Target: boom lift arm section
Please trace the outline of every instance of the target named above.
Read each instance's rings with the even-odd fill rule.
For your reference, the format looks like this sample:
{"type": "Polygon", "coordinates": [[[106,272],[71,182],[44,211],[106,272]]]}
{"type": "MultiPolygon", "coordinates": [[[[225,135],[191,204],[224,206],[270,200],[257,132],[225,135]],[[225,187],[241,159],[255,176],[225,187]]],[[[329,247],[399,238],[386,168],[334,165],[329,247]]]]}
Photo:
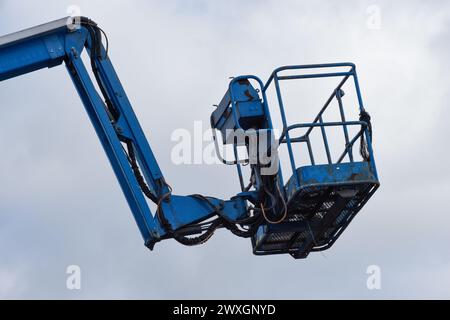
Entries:
{"type": "MultiPolygon", "coordinates": [[[[268,164],[258,161],[251,164],[251,183],[246,188],[242,176],[241,161],[223,162],[237,166],[242,191],[228,201],[199,195],[181,196],[173,195],[172,190],[163,175],[108,55],[108,45],[104,46],[102,40],[106,35],[96,23],[84,17],[62,19],[12,34],[0,38],[0,82],[15,77],[41,69],[55,67],[64,63],[88,114],[123,191],[147,247],[151,249],[161,240],[172,238],[185,245],[195,245],[205,243],[218,228],[225,228],[238,236],[252,239],[254,253],[258,255],[287,253],[296,258],[304,258],[312,251],[324,250],[331,246],[378,187],[378,180],[371,145],[371,134],[367,129],[369,119],[363,108],[354,65],[343,64],[352,68],[345,76],[355,78],[361,111],[366,116],[358,122],[324,123],[320,115],[313,124],[302,124],[310,128],[321,127],[322,132],[326,126],[361,126],[360,134],[351,141],[347,139],[346,153],[350,156],[350,163],[330,163],[325,166],[316,166],[313,160],[311,168],[296,168],[290,143],[309,141],[307,136],[291,139],[289,133],[295,126],[288,126],[284,118],[284,131],[278,142],[289,146],[293,172],[291,179],[284,185],[281,170],[267,174],[263,173],[268,164]],[[361,139],[361,148],[365,153],[365,161],[360,163],[353,161],[351,150],[357,139],[361,139]],[[85,49],[89,57],[93,78],[80,57],[85,49]],[[146,199],[156,203],[157,209],[153,215],[146,199]]],[[[285,78],[278,75],[281,69],[276,70],[266,86],[256,76],[244,76],[233,79],[221,103],[211,117],[211,124],[214,130],[220,130],[225,144],[250,148],[248,140],[236,142],[228,137],[227,129],[255,130],[258,136],[273,129],[266,96],[267,88],[273,80],[277,88],[280,110],[284,112],[278,83],[285,78]],[[251,81],[256,82],[260,88],[256,90],[251,81]]],[[[336,88],[334,95],[341,103],[340,88],[336,88]]]]}
{"type": "Polygon", "coordinates": [[[86,18],[66,18],[0,38],[0,81],[2,81],[41,69],[55,67],[64,62],[111,164],[147,246],[152,249],[155,243],[166,238],[175,237],[184,242],[186,235],[201,233],[213,223],[199,226],[194,224],[217,214],[218,207],[222,216],[232,221],[246,214],[245,202],[238,198],[228,201],[211,198],[191,196],[187,197],[174,196],[161,171],[112,64],[107,52],[102,43],[102,32],[94,22],[86,18]],[[83,50],[87,50],[95,80],[92,79],[81,57],[83,50]],[[158,214],[154,217],[144,196],[158,204],[158,214]],[[99,93],[95,87],[94,80],[100,89],[99,93]],[[80,20],[80,25],[75,24],[76,20],[80,20]]]}

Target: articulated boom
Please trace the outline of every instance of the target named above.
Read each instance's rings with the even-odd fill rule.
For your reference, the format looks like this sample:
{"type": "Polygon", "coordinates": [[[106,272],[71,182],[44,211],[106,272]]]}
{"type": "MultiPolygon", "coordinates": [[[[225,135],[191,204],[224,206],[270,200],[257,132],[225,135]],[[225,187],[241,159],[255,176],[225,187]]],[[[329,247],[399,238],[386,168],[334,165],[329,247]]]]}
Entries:
{"type": "Polygon", "coordinates": [[[241,192],[228,201],[199,195],[179,196],[173,194],[161,171],[117,75],[102,41],[103,31],[91,19],[80,17],[63,19],[5,36],[0,38],[0,82],[5,80],[41,69],[54,67],[64,63],[107,155],[147,246],[151,249],[161,240],[172,238],[185,245],[195,245],[205,243],[218,228],[226,228],[239,237],[252,238],[253,252],[258,255],[287,253],[296,258],[305,258],[310,252],[324,250],[331,246],[379,186],[371,144],[372,133],[370,119],[363,106],[354,64],[350,63],[285,67],[275,70],[266,85],[256,76],[242,76],[233,79],[223,99],[211,116],[217,149],[219,145],[216,131],[220,132],[223,143],[231,145],[235,151],[235,161],[222,160],[229,165],[236,165],[241,187],[241,192]],[[319,77],[342,77],[341,81],[313,122],[289,125],[286,118],[280,88],[280,81],[319,77]],[[361,116],[358,121],[347,121],[344,114],[342,86],[349,78],[353,78],[358,97],[361,116]],[[283,126],[282,136],[274,140],[273,128],[265,91],[273,84],[275,85],[283,126]],[[347,144],[342,156],[333,163],[329,150],[326,133],[327,127],[342,127],[347,144]],[[252,139],[247,136],[250,131],[257,139],[268,134],[266,150],[270,161],[264,161],[258,152],[254,159],[237,160],[237,148],[244,146],[252,155],[252,139]],[[311,147],[310,134],[316,127],[321,131],[329,163],[317,165],[311,147]],[[278,144],[288,146],[292,175],[285,185],[277,156],[278,144]],[[308,147],[311,166],[297,168],[292,144],[305,143],[308,147]],[[340,122],[324,122],[322,116],[334,98],[338,101],[342,118],[340,122]],[[300,71],[312,68],[331,68],[348,67],[348,71],[335,73],[283,75],[283,71],[300,71]],[[360,151],[363,161],[355,161],[352,149],[357,140],[361,142],[360,151]],[[93,80],[81,58],[84,49],[89,54],[93,80]],[[249,184],[245,183],[242,172],[244,162],[249,164],[251,178],[249,184]],[[306,135],[292,138],[292,130],[306,128],[306,135]],[[145,198],[157,203],[157,210],[153,215],[145,198]],[[348,129],[351,125],[360,128],[355,137],[350,137],[348,129]],[[229,135],[234,132],[244,132],[246,137],[240,140],[229,135]]]}

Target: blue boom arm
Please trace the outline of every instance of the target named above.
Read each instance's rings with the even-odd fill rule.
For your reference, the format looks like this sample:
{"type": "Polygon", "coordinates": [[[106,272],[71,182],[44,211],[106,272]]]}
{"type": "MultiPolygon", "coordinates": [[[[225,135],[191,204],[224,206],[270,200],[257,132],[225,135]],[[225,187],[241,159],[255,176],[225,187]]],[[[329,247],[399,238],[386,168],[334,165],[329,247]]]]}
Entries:
{"type": "Polygon", "coordinates": [[[225,95],[211,116],[215,142],[220,157],[218,137],[222,136],[222,143],[233,146],[234,160],[221,159],[226,165],[236,165],[241,191],[228,201],[200,195],[179,196],[173,194],[161,171],[108,55],[108,45],[104,46],[101,39],[107,35],[92,20],[82,17],[62,19],[9,35],[0,38],[0,82],[15,77],[44,68],[50,68],[64,64],[75,86],[120,184],[147,247],[152,249],[157,242],[166,239],[174,239],[185,245],[195,245],[205,243],[218,228],[225,228],[240,237],[251,238],[254,255],[289,254],[295,258],[306,258],[309,253],[329,249],[377,189],[379,184],[372,147],[372,129],[370,118],[363,105],[355,65],[348,63],[282,67],[275,70],[266,84],[254,75],[236,77],[230,83],[225,95]],[[281,81],[338,76],[342,79],[312,123],[289,124],[286,118],[280,86],[281,81]],[[360,114],[360,121],[348,121],[345,116],[342,87],[350,77],[354,79],[360,114]],[[275,139],[266,96],[268,88],[274,84],[283,125],[283,132],[279,138],[275,139]],[[327,138],[328,127],[342,127],[345,140],[345,150],[337,160],[332,158],[327,138]],[[309,134],[317,128],[322,135],[327,164],[317,164],[309,134]],[[279,165],[278,145],[287,145],[292,176],[285,182],[279,165]],[[311,166],[297,168],[293,146],[297,143],[306,143],[311,166]],[[341,122],[323,122],[323,115],[335,99],[338,103],[341,122]],[[306,74],[293,74],[307,69],[348,68],[348,71],[306,74]],[[357,161],[352,148],[360,140],[361,161],[357,161]],[[237,149],[245,146],[249,159],[239,159],[237,149]],[[87,54],[92,72],[88,72],[81,56],[84,50],[87,54]],[[243,180],[243,163],[250,171],[250,184],[243,180]],[[295,137],[293,132],[301,127],[307,131],[304,135],[295,137]],[[349,127],[360,128],[354,138],[350,134],[349,127]],[[251,140],[257,138],[258,150],[255,155],[251,140]],[[152,213],[147,200],[156,203],[156,212],[152,213]],[[269,163],[261,156],[270,155],[269,163]],[[240,137],[236,132],[244,132],[240,137]]]}
{"type": "Polygon", "coordinates": [[[0,81],[2,81],[44,68],[49,68],[65,64],[87,112],[111,164],[147,246],[153,249],[154,244],[162,239],[175,236],[181,239],[186,235],[201,233],[205,232],[205,226],[196,224],[210,218],[220,207],[220,213],[229,220],[239,219],[247,214],[245,202],[239,198],[228,201],[197,196],[174,196],[161,171],[106,51],[101,42],[101,31],[94,22],[86,18],[64,19],[53,22],[0,38],[0,81]],[[80,56],[85,48],[89,56],[94,75],[101,92],[98,92],[80,56]],[[153,215],[146,200],[146,196],[158,205],[159,216],[153,215]],[[80,20],[80,25],[75,24],[76,19],[80,20]]]}

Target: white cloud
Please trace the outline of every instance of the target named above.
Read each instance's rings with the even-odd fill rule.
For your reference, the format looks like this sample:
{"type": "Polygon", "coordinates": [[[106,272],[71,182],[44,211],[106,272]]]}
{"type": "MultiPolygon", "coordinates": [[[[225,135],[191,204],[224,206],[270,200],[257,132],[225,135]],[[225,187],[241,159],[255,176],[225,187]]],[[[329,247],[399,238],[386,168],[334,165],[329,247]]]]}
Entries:
{"type": "Polygon", "coordinates": [[[15,295],[17,288],[17,275],[14,273],[1,269],[0,270],[0,299],[4,299],[12,296],[15,295]]]}

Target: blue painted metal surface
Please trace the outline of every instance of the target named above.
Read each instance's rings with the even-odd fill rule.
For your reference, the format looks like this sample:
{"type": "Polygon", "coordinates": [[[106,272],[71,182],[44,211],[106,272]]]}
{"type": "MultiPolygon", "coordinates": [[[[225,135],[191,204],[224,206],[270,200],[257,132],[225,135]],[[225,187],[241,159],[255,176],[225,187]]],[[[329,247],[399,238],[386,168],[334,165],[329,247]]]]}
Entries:
{"type": "MultiPolygon", "coordinates": [[[[347,121],[343,101],[344,93],[342,88],[350,77],[354,77],[354,86],[358,100],[359,112],[365,113],[357,77],[355,64],[349,63],[288,66],[282,67],[275,70],[262,90],[263,101],[267,101],[266,92],[274,84],[283,129],[279,141],[280,145],[286,145],[292,174],[285,187],[283,183],[283,174],[280,169],[273,179],[266,179],[265,184],[260,176],[258,165],[251,167],[252,179],[257,181],[242,191],[249,193],[254,192],[251,202],[257,207],[261,205],[266,206],[265,197],[275,197],[277,203],[284,202],[287,215],[276,223],[270,218],[261,224],[252,239],[254,254],[261,255],[288,253],[297,258],[305,258],[310,252],[328,249],[336,240],[377,189],[379,185],[378,177],[371,142],[371,125],[361,120],[347,121]],[[327,78],[335,77],[341,79],[337,86],[312,122],[290,124],[285,111],[284,101],[281,91],[281,82],[285,81],[327,78]],[[345,142],[345,147],[342,153],[337,159],[333,159],[329,144],[327,129],[333,127],[341,127],[345,142]],[[327,163],[318,165],[314,154],[310,136],[314,129],[319,130],[322,137],[327,163]],[[298,167],[296,161],[297,154],[292,146],[296,143],[303,143],[307,145],[308,157],[312,166],[298,167]],[[323,115],[335,99],[338,103],[341,122],[324,122],[323,115]],[[355,161],[353,149],[356,142],[362,139],[366,142],[369,157],[361,162],[355,161]],[[293,137],[294,129],[306,129],[305,135],[293,137]],[[273,196],[276,184],[283,186],[282,194],[273,196]],[[360,128],[355,136],[351,137],[349,131],[350,126],[360,128]],[[261,198],[261,194],[268,185],[271,191],[261,198]],[[315,73],[303,73],[310,69],[315,69],[315,73]],[[339,67],[341,70],[335,72],[328,71],[339,67]],[[347,67],[347,72],[341,69],[347,67]],[[343,162],[347,157],[349,162],[343,162]],[[290,74],[284,75],[287,70],[290,74]]],[[[232,81],[226,97],[212,116],[213,120],[219,113],[222,123],[211,121],[213,129],[238,129],[239,117],[238,106],[243,97],[234,97],[229,94],[234,87],[232,81]],[[220,126],[227,122],[229,126],[220,126]]],[[[263,130],[272,130],[272,125],[270,120],[263,126],[256,120],[246,126],[263,130]]],[[[266,211],[276,217],[284,209],[276,204],[266,211]]],[[[240,184],[244,186],[241,163],[230,163],[237,165],[240,184]]],[[[269,110],[264,114],[270,119],[269,110]]]]}
{"type": "MultiPolygon", "coordinates": [[[[292,175],[285,186],[281,169],[265,175],[266,163],[261,163],[259,154],[256,164],[238,160],[224,163],[236,165],[242,191],[228,201],[198,195],[174,196],[164,177],[101,40],[101,31],[94,22],[86,18],[80,18],[81,25],[73,30],[66,25],[68,18],[53,22],[0,38],[0,81],[38,70],[65,64],[123,191],[146,245],[151,249],[160,240],[172,238],[186,245],[201,244],[208,240],[216,228],[224,227],[240,237],[252,238],[253,252],[259,255],[288,253],[297,258],[304,258],[311,252],[329,248],[373,194],[379,185],[371,142],[371,125],[364,121],[348,121],[345,116],[342,87],[349,78],[353,77],[361,113],[365,113],[354,64],[348,63],[282,67],[275,70],[265,85],[258,77],[251,75],[237,77],[232,80],[224,97],[211,117],[211,126],[221,132],[224,143],[234,145],[235,156],[239,145],[249,146],[248,140],[237,142],[228,138],[226,130],[256,130],[257,134],[268,133],[273,134],[273,127],[266,95],[268,88],[274,83],[284,131],[276,142],[287,146],[292,175]],[[338,77],[343,78],[312,123],[289,124],[285,111],[280,82],[322,77],[338,77]],[[341,127],[346,143],[345,149],[339,158],[333,160],[328,143],[327,132],[328,127],[341,127]],[[310,133],[317,128],[321,131],[328,164],[317,165],[311,144],[310,133]],[[294,143],[306,143],[311,166],[297,168],[294,143]],[[335,98],[338,102],[342,122],[323,122],[323,114],[335,98]],[[280,73],[298,70],[349,67],[348,71],[287,75],[280,73]],[[369,157],[360,162],[355,161],[353,149],[355,143],[362,138],[369,157]],[[95,79],[91,77],[81,57],[84,50],[89,54],[95,79]],[[243,176],[243,164],[248,164],[251,171],[250,184],[246,186],[243,176]],[[292,131],[299,128],[307,129],[306,135],[294,138],[292,131]],[[147,202],[147,197],[157,204],[157,210],[153,214],[147,202]],[[361,128],[354,137],[350,137],[349,130],[353,126],[361,128]]],[[[272,162],[279,162],[278,157],[273,157],[272,162]]],[[[271,140],[268,149],[276,144],[271,140]]]]}
{"type": "MultiPolygon", "coordinates": [[[[14,42],[0,41],[0,80],[4,80],[44,68],[57,66],[64,62],[111,164],[147,246],[153,248],[154,244],[167,236],[168,231],[151,211],[135,175],[130,165],[129,156],[124,150],[123,143],[131,143],[146,183],[156,198],[160,198],[170,191],[168,185],[164,182],[164,178],[145,136],[133,111],[130,103],[108,56],[102,45],[100,56],[94,58],[94,63],[98,71],[99,76],[106,90],[106,96],[102,97],[96,88],[81,58],[84,49],[90,54],[93,44],[92,38],[85,26],[73,31],[65,26],[66,18],[48,24],[57,26],[44,32],[30,32],[25,38],[15,37],[14,42]],[[119,113],[116,119],[111,119],[104,101],[109,98],[119,113]]],[[[208,217],[213,213],[212,208],[190,197],[173,196],[173,201],[165,199],[163,207],[170,224],[176,229],[193,223],[208,217]]],[[[241,199],[226,201],[221,212],[232,220],[247,214],[246,208],[241,199]]],[[[211,200],[216,203],[222,200],[211,200]]]]}

